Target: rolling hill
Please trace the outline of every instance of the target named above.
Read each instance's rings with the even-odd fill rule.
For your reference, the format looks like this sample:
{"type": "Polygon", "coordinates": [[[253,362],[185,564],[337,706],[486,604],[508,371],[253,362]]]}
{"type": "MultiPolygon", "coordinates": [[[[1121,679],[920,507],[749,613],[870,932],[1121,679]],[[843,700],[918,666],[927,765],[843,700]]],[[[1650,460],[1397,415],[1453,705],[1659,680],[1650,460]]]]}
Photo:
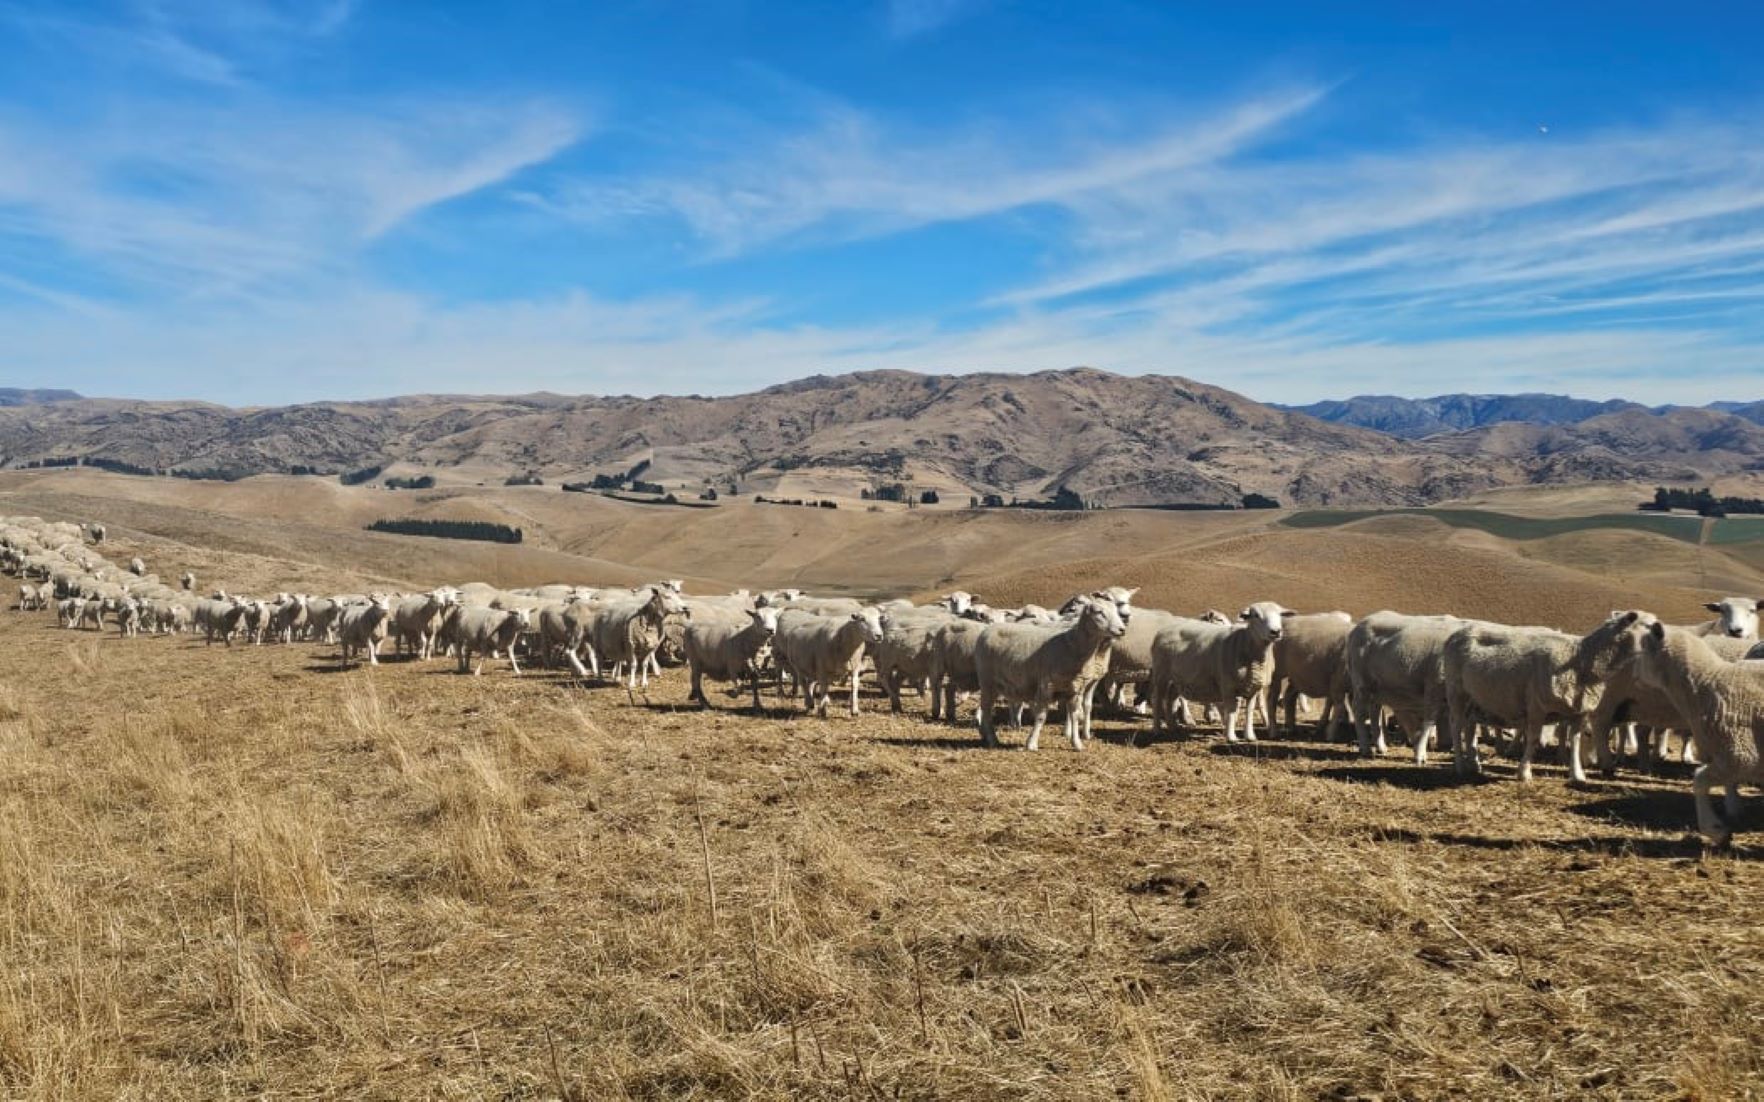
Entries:
{"type": "Polygon", "coordinates": [[[549,483],[643,467],[645,479],[674,487],[855,496],[863,488],[897,480],[942,494],[1046,498],[1062,485],[1105,505],[1237,504],[1250,492],[1301,505],[1415,505],[1503,486],[1624,479],[1685,480],[1764,470],[1764,427],[1714,409],[1655,412],[1627,405],[1569,425],[1504,422],[1416,441],[1255,402],[1233,392],[1178,377],[1128,377],[1083,368],[1033,374],[921,375],[897,370],[813,377],[747,394],[722,397],[411,396],[385,400],[238,409],[203,403],[78,399],[0,409],[0,460],[13,467],[77,458],[148,471],[235,477],[261,473],[337,473],[370,466],[432,474],[441,485],[487,483],[515,475],[541,476],[549,483]]]}

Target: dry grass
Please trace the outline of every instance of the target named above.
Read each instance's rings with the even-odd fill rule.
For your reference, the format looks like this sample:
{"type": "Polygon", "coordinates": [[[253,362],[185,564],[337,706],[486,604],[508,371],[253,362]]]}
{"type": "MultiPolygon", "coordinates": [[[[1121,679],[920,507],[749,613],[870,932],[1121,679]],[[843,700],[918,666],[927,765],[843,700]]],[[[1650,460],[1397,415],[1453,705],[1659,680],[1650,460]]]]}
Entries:
{"type": "MultiPolygon", "coordinates": [[[[1127,721],[1106,717],[1087,751],[981,752],[971,729],[934,726],[917,714],[824,720],[687,709],[682,676],[670,673],[643,704],[551,676],[458,678],[443,661],[334,673],[322,648],[221,647],[58,631],[48,615],[5,613],[0,640],[0,1097],[704,1098],[741,1097],[1198,1098],[1749,1097],[1764,1091],[1763,849],[1703,855],[1683,778],[1566,787],[1559,769],[1532,785],[1451,783],[1444,768],[1357,762],[1347,747],[1300,740],[1231,753],[1211,738],[1127,747],[1127,721]]],[[[1141,603],[1187,608],[1270,596],[1300,607],[1450,607],[1463,614],[1572,624],[1621,604],[1694,615],[1697,578],[1613,576],[1602,551],[1566,544],[1545,564],[1496,544],[1440,544],[1435,532],[1256,533],[1159,514],[1007,521],[752,511],[753,531],[709,530],[692,556],[721,544],[779,581],[864,553],[863,576],[932,590],[959,576],[992,601],[1049,600],[1105,580],[1146,585],[1141,603]],[[906,544],[875,538],[893,523],[917,526],[906,544]],[[1112,557],[1081,559],[1103,537],[1112,557]]],[[[113,529],[118,546],[240,590],[360,588],[374,577],[462,580],[461,561],[421,540],[379,544],[295,524],[251,525],[183,505],[144,507],[113,529]]],[[[652,510],[583,550],[620,556],[655,534],[652,510]]],[[[571,560],[520,556],[499,567],[509,579],[571,560]]]]}
{"type": "Polygon", "coordinates": [[[0,1092],[9,1097],[214,1097],[233,1093],[370,1097],[1238,1097],[1747,1096],[1764,1076],[1764,934],[1754,905],[1764,881],[1756,847],[1710,859],[1690,840],[1683,782],[1619,782],[1571,792],[1556,774],[1533,786],[1443,784],[1440,770],[1354,762],[1343,746],[1283,741],[1240,755],[1206,739],[1129,749],[1119,720],[1087,752],[981,753],[971,735],[910,716],[827,721],[686,711],[674,676],[640,706],[548,676],[457,678],[437,662],[319,675],[308,647],[208,651],[178,640],[81,640],[83,671],[71,689],[33,675],[38,659],[68,646],[46,617],[11,616],[0,645],[0,1092]]]}

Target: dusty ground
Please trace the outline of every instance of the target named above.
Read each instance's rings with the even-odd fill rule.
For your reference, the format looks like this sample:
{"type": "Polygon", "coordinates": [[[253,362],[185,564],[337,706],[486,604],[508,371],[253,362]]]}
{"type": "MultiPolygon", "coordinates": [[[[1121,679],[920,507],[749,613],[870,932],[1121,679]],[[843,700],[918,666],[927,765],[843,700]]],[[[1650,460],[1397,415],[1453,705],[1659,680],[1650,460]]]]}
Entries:
{"type": "MultiPolygon", "coordinates": [[[[474,680],[440,662],[331,673],[334,651],[318,646],[211,649],[182,640],[85,636],[10,610],[0,614],[0,1095],[11,1097],[721,1098],[1749,1097],[1764,1091],[1764,845],[1742,834],[1736,854],[1710,857],[1686,834],[1693,818],[1684,778],[1626,778],[1571,790],[1554,767],[1523,789],[1497,760],[1486,783],[1459,785],[1445,767],[1361,761],[1310,734],[1238,752],[1211,735],[1127,745],[1137,722],[1111,717],[1078,756],[1051,735],[1038,754],[981,751],[971,728],[933,725],[919,713],[817,719],[689,710],[677,671],[633,705],[621,690],[496,669],[474,680]]],[[[1110,552],[986,575],[995,560],[957,565],[1007,600],[1059,592],[1104,575],[1146,585],[1150,604],[1231,604],[1251,595],[1362,610],[1379,605],[1564,622],[1625,602],[1694,614],[1694,579],[1614,576],[1604,550],[1587,571],[1431,532],[1215,532],[1127,514],[975,533],[1052,557],[1087,527],[1110,552]]],[[[119,524],[111,554],[200,564],[205,577],[239,590],[422,580],[479,552],[264,517],[268,530],[186,505],[119,524]],[[184,543],[226,531],[232,545],[184,543]]],[[[591,569],[562,557],[532,567],[527,549],[490,570],[591,569]]],[[[128,504],[95,494],[73,504],[124,512],[128,504]]]]}

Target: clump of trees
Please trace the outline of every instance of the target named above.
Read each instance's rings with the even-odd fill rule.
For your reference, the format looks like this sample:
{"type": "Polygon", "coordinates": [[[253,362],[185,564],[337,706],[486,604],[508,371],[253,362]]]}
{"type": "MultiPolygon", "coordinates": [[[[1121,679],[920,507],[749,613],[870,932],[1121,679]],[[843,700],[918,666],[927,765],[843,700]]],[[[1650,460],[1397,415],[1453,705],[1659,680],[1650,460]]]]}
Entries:
{"type": "Polygon", "coordinates": [[[515,544],[523,542],[523,529],[490,522],[411,519],[379,519],[367,526],[368,530],[407,535],[515,544]]]}
{"type": "Polygon", "coordinates": [[[544,486],[544,481],[540,476],[529,474],[513,475],[504,480],[504,486],[544,486]]]}
{"type": "Polygon", "coordinates": [[[384,465],[376,465],[344,473],[338,476],[341,484],[350,486],[364,484],[378,477],[385,469],[384,465]]]}
{"type": "Polygon", "coordinates": [[[1709,488],[1679,488],[1657,487],[1652,501],[1642,503],[1639,507],[1644,510],[1664,512],[1676,509],[1691,510],[1704,517],[1720,517],[1732,514],[1764,514],[1764,499],[1730,496],[1716,497],[1709,488]]]}
{"type": "Polygon", "coordinates": [[[384,481],[384,486],[388,489],[396,490],[400,489],[419,490],[433,488],[436,483],[435,477],[428,475],[412,477],[397,477],[389,478],[384,481]]]}

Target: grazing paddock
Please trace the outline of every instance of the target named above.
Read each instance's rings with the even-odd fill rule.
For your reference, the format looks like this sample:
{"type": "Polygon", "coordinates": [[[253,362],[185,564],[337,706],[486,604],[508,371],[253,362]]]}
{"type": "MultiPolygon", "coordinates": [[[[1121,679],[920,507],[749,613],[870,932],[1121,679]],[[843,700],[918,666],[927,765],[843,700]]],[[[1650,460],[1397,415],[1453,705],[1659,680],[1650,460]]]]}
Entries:
{"type": "Polygon", "coordinates": [[[1695,544],[1702,540],[1703,519],[1699,517],[1640,513],[1552,517],[1530,517],[1476,509],[1415,508],[1407,509],[1334,510],[1302,510],[1283,516],[1279,523],[1287,527],[1301,529],[1332,528],[1374,518],[1392,516],[1418,516],[1432,518],[1451,527],[1475,529],[1503,539],[1525,541],[1603,529],[1635,531],[1661,535],[1695,544]]]}
{"type": "Polygon", "coordinates": [[[1098,712],[1097,743],[1085,751],[981,752],[971,722],[950,729],[870,703],[858,719],[697,712],[676,669],[637,701],[553,675],[464,678],[416,661],[333,674],[333,653],[310,644],[207,653],[184,638],[83,637],[54,628],[49,614],[12,614],[0,626],[0,1092],[9,1097],[778,1097],[987,1098],[1743,1096],[1764,1081],[1764,850],[1745,834],[1734,856],[1703,856],[1683,778],[1567,787],[1552,764],[1545,784],[1458,783],[1444,770],[1354,759],[1349,745],[1283,741],[1227,750],[1216,734],[1126,745],[1133,722],[1098,712]]]}

